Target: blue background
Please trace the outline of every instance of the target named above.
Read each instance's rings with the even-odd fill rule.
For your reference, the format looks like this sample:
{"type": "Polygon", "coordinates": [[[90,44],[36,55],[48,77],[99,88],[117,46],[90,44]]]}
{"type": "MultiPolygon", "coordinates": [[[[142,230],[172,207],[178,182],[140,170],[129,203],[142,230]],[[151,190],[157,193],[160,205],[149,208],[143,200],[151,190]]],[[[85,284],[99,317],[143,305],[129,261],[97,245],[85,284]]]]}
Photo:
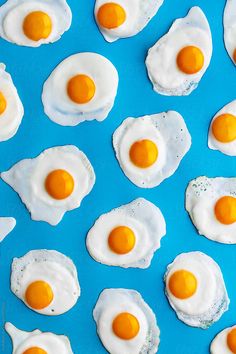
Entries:
{"type": "Polygon", "coordinates": [[[198,235],[184,209],[184,194],[187,184],[191,179],[200,175],[217,176],[235,176],[236,159],[207,149],[207,131],[212,116],[223,106],[235,98],[236,85],[235,68],[225,50],[223,40],[222,18],[225,1],[185,0],[166,0],[157,15],[139,35],[110,44],[105,41],[96,26],[93,17],[94,0],[69,0],[73,14],[72,27],[58,42],[35,49],[20,47],[0,39],[0,61],[5,63],[12,76],[25,108],[25,115],[21,126],[16,136],[7,142],[0,144],[0,171],[6,170],[19,160],[37,155],[46,148],[57,145],[74,144],[85,152],[93,165],[97,176],[97,182],[91,194],[85,199],[80,208],[66,214],[63,220],[56,228],[42,222],[33,222],[18,196],[9,186],[0,181],[0,216],[14,216],[17,220],[17,226],[0,246],[1,353],[11,353],[11,341],[3,329],[4,321],[10,321],[18,327],[27,330],[39,329],[69,335],[74,353],[92,354],[105,352],[96,334],[96,328],[91,313],[101,289],[112,287],[132,288],[139,291],[155,312],[161,332],[160,354],[204,354],[208,352],[209,345],[214,336],[225,327],[235,324],[236,302],[236,246],[218,244],[198,235]],[[114,156],[111,143],[112,134],[119,124],[127,117],[161,112],[170,109],[179,111],[184,117],[193,139],[192,148],[182,162],[177,172],[158,187],[151,190],[143,190],[133,185],[123,174],[114,156]],[[118,69],[120,77],[119,89],[115,105],[107,120],[102,123],[94,122],[83,123],[76,127],[62,127],[52,122],[44,115],[41,100],[42,85],[54,67],[69,55],[84,51],[94,51],[102,54],[111,60],[118,69]],[[163,240],[161,249],[156,252],[150,268],[146,270],[132,269],[123,269],[101,265],[92,260],[86,251],[85,242],[86,233],[100,214],[140,196],[144,197],[157,204],[162,210],[167,222],[167,235],[163,240]],[[214,45],[214,52],[210,67],[196,90],[188,97],[166,97],[156,94],[147,78],[144,62],[147,51],[168,29],[174,19],[185,16],[188,10],[195,5],[199,5],[207,16],[212,30],[214,45]],[[215,324],[209,330],[204,330],[188,327],[177,319],[164,296],[163,275],[167,266],[178,253],[200,249],[214,258],[222,269],[231,302],[229,311],[215,324]],[[31,311],[10,292],[9,282],[11,261],[14,256],[20,257],[30,250],[39,248],[56,249],[71,257],[76,264],[83,293],[77,304],[70,312],[58,317],[48,317],[39,315],[31,311]]]}

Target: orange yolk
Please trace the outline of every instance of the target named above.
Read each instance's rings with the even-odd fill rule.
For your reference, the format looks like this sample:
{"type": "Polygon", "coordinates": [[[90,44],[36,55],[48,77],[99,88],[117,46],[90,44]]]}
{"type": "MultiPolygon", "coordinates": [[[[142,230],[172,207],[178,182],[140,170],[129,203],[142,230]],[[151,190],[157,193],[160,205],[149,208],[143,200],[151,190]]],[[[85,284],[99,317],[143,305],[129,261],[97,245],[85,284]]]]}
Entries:
{"type": "Polygon", "coordinates": [[[43,281],[36,281],[32,283],[31,283],[26,290],[25,295],[25,299],[28,305],[32,308],[36,310],[40,310],[45,308],[49,306],[52,301],[54,296],[51,288],[49,284],[43,281]]]}
{"type": "Polygon", "coordinates": [[[198,47],[192,46],[187,46],[182,49],[178,54],[177,59],[177,64],[179,69],[186,74],[194,74],[200,71],[202,68],[204,64],[204,56],[202,52],[198,47]]]}
{"type": "Polygon", "coordinates": [[[136,142],[131,146],[129,154],[131,160],[133,164],[140,168],[147,168],[153,165],[156,161],[158,157],[158,149],[156,145],[156,144],[149,140],[145,139],[136,142]]]}
{"type": "Polygon", "coordinates": [[[67,171],[63,170],[53,170],[47,177],[45,181],[45,187],[48,194],[53,198],[59,200],[65,199],[71,195],[74,189],[74,180],[73,178],[67,171]]]}
{"type": "Polygon", "coordinates": [[[172,274],[169,280],[169,284],[168,284],[170,292],[177,298],[183,300],[189,298],[194,295],[197,289],[197,280],[193,273],[190,272],[186,270],[178,270],[172,274]]]}
{"type": "Polygon", "coordinates": [[[119,226],[112,230],[110,234],[108,239],[108,243],[110,248],[114,253],[121,254],[126,254],[128,253],[134,248],[136,240],[135,235],[131,229],[125,226],[119,226]]]}
{"type": "Polygon", "coordinates": [[[236,64],[236,50],[235,48],[233,55],[233,59],[236,64]]]}
{"type": "Polygon", "coordinates": [[[227,338],[227,343],[228,347],[232,352],[232,353],[236,354],[236,328],[234,328],[228,333],[227,338]]]}
{"type": "Polygon", "coordinates": [[[112,2],[102,5],[99,9],[97,15],[97,19],[100,26],[107,29],[112,29],[117,28],[123,24],[125,22],[126,18],[126,13],[124,9],[118,4],[112,2]]]}
{"type": "Polygon", "coordinates": [[[2,93],[1,91],[0,94],[0,114],[3,114],[6,109],[7,103],[5,98],[3,94],[2,93]]]}
{"type": "Polygon", "coordinates": [[[140,327],[139,323],[136,317],[129,313],[124,312],[126,313],[120,313],[113,321],[112,327],[113,329],[114,334],[121,339],[126,340],[130,340],[137,336],[138,332],[139,334],[140,327]]]}
{"type": "Polygon", "coordinates": [[[215,118],[212,125],[212,132],[216,140],[223,143],[228,143],[234,141],[236,138],[236,116],[235,116],[231,114],[222,114],[215,118]]]}
{"type": "Polygon", "coordinates": [[[78,104],[83,104],[87,103],[92,100],[95,94],[96,88],[94,81],[89,77],[86,75],[79,75],[72,77],[69,81],[67,85],[67,92],[70,99],[74,102],[78,104]]]}
{"type": "Polygon", "coordinates": [[[225,196],[221,198],[220,198],[215,205],[215,215],[218,221],[223,224],[228,225],[232,224],[232,223],[236,222],[236,198],[229,196],[225,196]]]}
{"type": "Polygon", "coordinates": [[[23,29],[24,33],[30,40],[37,41],[48,38],[51,33],[52,29],[52,23],[51,19],[48,14],[45,13],[41,11],[36,11],[30,13],[25,17],[23,25],[23,29]]]}
{"type": "Polygon", "coordinates": [[[23,354],[46,354],[48,353],[44,350],[38,347],[34,347],[30,348],[23,352],[23,354]]]}

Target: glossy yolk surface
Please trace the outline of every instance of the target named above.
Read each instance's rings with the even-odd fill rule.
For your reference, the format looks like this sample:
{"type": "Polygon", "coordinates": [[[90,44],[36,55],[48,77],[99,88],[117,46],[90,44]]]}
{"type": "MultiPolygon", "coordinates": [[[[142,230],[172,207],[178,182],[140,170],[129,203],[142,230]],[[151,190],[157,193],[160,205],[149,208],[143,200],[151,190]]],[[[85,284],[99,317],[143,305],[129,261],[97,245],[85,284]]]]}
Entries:
{"type": "Polygon", "coordinates": [[[177,63],[179,70],[186,74],[194,74],[198,72],[203,68],[204,62],[204,56],[202,52],[198,47],[192,46],[188,46],[181,49],[181,50],[178,54],[177,59],[177,63]]]}
{"type": "Polygon", "coordinates": [[[45,350],[38,347],[34,347],[30,348],[23,352],[22,354],[47,354],[47,352],[45,350]]]}
{"type": "Polygon", "coordinates": [[[134,165],[140,168],[147,168],[151,166],[157,161],[158,155],[158,149],[155,143],[150,140],[146,139],[135,142],[132,146],[131,146],[129,154],[130,155],[130,159],[134,165]]]}
{"type": "Polygon", "coordinates": [[[212,124],[212,132],[216,140],[223,143],[228,143],[234,141],[236,138],[236,116],[235,116],[231,114],[222,114],[215,118],[215,119],[212,124]]]}
{"type": "Polygon", "coordinates": [[[64,170],[54,170],[48,175],[45,181],[45,188],[48,194],[53,198],[59,200],[65,199],[71,195],[74,189],[74,180],[70,173],[64,170]]]}
{"type": "Polygon", "coordinates": [[[28,286],[25,293],[25,300],[28,305],[32,308],[36,310],[40,310],[45,308],[49,306],[53,299],[54,295],[51,287],[47,282],[43,281],[35,281],[28,286]]]}
{"type": "Polygon", "coordinates": [[[5,111],[7,106],[7,102],[2,92],[0,92],[0,114],[3,114],[5,111]]]}
{"type": "Polygon", "coordinates": [[[23,24],[23,29],[24,33],[30,40],[37,41],[48,38],[52,31],[52,23],[51,19],[49,15],[41,11],[36,11],[29,13],[25,18],[23,24]]]}
{"type": "Polygon", "coordinates": [[[111,2],[110,2],[101,6],[98,11],[97,16],[97,20],[100,26],[107,29],[113,29],[117,28],[123,24],[125,22],[126,18],[126,13],[124,9],[118,4],[111,2]]]}
{"type": "Polygon", "coordinates": [[[87,103],[92,100],[95,94],[96,88],[94,81],[88,76],[86,75],[76,75],[70,79],[67,85],[67,92],[70,99],[74,102],[78,104],[83,104],[87,103]]]}
{"type": "Polygon", "coordinates": [[[128,227],[124,226],[118,226],[112,230],[109,236],[108,241],[109,246],[112,251],[117,254],[126,254],[128,253],[134,248],[136,240],[134,232],[128,227]]]}
{"type": "Polygon", "coordinates": [[[197,280],[193,273],[190,272],[186,270],[179,270],[174,272],[171,276],[169,280],[169,284],[168,284],[170,292],[177,298],[183,300],[189,298],[194,295],[197,289],[197,280]]]}
{"type": "Polygon", "coordinates": [[[113,321],[113,322],[112,326],[114,334],[121,339],[126,340],[130,340],[134,338],[138,335],[140,328],[139,322],[137,318],[133,315],[129,313],[125,312],[124,313],[120,313],[113,321]]]}
{"type": "Polygon", "coordinates": [[[215,215],[218,221],[223,224],[228,225],[232,224],[232,223],[236,222],[236,198],[229,196],[224,196],[217,201],[215,205],[215,215]]]}
{"type": "Polygon", "coordinates": [[[232,352],[232,353],[236,354],[236,328],[231,329],[227,336],[227,343],[228,347],[232,352]]]}

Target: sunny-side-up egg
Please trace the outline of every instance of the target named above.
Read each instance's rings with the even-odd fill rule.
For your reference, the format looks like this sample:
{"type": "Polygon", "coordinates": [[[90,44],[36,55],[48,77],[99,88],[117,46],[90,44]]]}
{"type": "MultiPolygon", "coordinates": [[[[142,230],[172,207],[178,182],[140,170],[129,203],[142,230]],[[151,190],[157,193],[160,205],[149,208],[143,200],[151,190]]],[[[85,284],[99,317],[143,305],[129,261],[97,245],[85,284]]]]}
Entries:
{"type": "Polygon", "coordinates": [[[155,315],[151,309],[138,292],[134,290],[122,289],[105,289],[100,295],[93,312],[93,316],[97,326],[97,332],[99,337],[107,351],[112,354],[119,354],[123,353],[136,354],[153,354],[157,352],[160,340],[160,331],[157,324],[155,315]]]}
{"type": "Polygon", "coordinates": [[[218,150],[227,155],[232,156],[236,156],[236,99],[225,106],[216,114],[212,120],[209,131],[208,140],[208,144],[209,148],[214,150],[218,150]]]}
{"type": "Polygon", "coordinates": [[[161,239],[166,233],[166,227],[165,220],[159,208],[150,202],[142,198],[138,198],[132,202],[117,208],[107,213],[100,216],[88,233],[86,242],[87,248],[91,256],[97,261],[107,265],[120,266],[126,268],[130,267],[147,268],[150,264],[155,251],[160,248],[161,239]]]}
{"type": "Polygon", "coordinates": [[[78,53],[67,58],[58,65],[51,74],[45,83],[43,88],[42,99],[46,115],[53,121],[58,124],[65,126],[74,126],[86,120],[94,120],[101,121],[105,119],[108,115],[113,106],[117,91],[119,80],[117,70],[111,62],[103,56],[96,53],[78,53]]]}
{"type": "Polygon", "coordinates": [[[213,354],[235,354],[236,352],[236,326],[232,326],[234,327],[227,328],[221,331],[214,339],[211,344],[210,349],[210,353],[213,354]]]}
{"type": "Polygon", "coordinates": [[[15,87],[10,74],[5,71],[6,66],[0,62],[0,142],[5,141],[13,137],[16,133],[21,123],[24,113],[24,109],[21,101],[18,95],[17,89],[15,87]]]}
{"type": "Polygon", "coordinates": [[[222,178],[224,177],[210,178],[202,176],[195,179],[190,182],[186,191],[186,208],[194,225],[200,234],[214,241],[229,244],[236,244],[236,178],[222,178]]]}
{"type": "Polygon", "coordinates": [[[101,32],[105,39],[109,42],[113,42],[121,38],[125,38],[133,36],[137,34],[144,29],[149,22],[156,14],[162,4],[164,0],[116,0],[112,1],[104,0],[97,0],[95,6],[95,18],[99,28],[101,32]]]}
{"type": "Polygon", "coordinates": [[[236,65],[236,4],[235,0],[227,0],[225,9],[224,14],[224,40],[226,49],[228,53],[235,65],[236,65]]]}
{"type": "Polygon", "coordinates": [[[50,148],[41,153],[38,157],[31,159],[25,159],[15,164],[9,171],[1,173],[1,178],[17,192],[31,214],[31,218],[34,220],[47,222],[52,225],[57,225],[62,219],[66,212],[75,209],[79,207],[84,197],[89,194],[93,187],[95,182],[95,176],[93,168],[85,154],[75,146],[71,145],[63,146],[50,148]]]}
{"type": "Polygon", "coordinates": [[[224,312],[228,310],[229,300],[221,271],[217,263],[211,258],[205,254],[200,252],[190,252],[188,253],[182,253],[175,258],[174,262],[168,265],[164,279],[166,284],[166,294],[170,304],[176,313],[177,317],[187,325],[204,329],[208,328],[222,316],[224,312]]]}
{"type": "Polygon", "coordinates": [[[23,331],[17,328],[11,323],[7,322],[5,325],[5,329],[11,338],[13,347],[12,354],[73,354],[69,340],[66,336],[62,335],[57,335],[53,333],[47,332],[42,332],[37,329],[31,332],[23,331]]]}
{"type": "Polygon", "coordinates": [[[0,37],[1,37],[8,41],[22,46],[37,47],[42,44],[46,44],[54,42],[60,39],[61,35],[71,27],[72,15],[70,8],[65,0],[43,0],[39,1],[35,0],[8,0],[5,4],[0,7],[0,37]]]}
{"type": "Polygon", "coordinates": [[[124,120],[122,124],[118,127],[113,136],[113,144],[119,164],[125,175],[136,185],[143,188],[152,188],[159,185],[162,181],[174,174],[183,158],[190,148],[191,144],[191,138],[183,118],[180,114],[174,111],[170,111],[157,114],[136,118],[128,118],[124,120]]]}
{"type": "Polygon", "coordinates": [[[80,287],[76,268],[72,260],[63,254],[53,250],[34,250],[29,252],[20,258],[14,258],[12,265],[11,280],[11,290],[17,297],[25,303],[25,305],[34,311],[44,315],[54,316],[62,314],[70,310],[76,303],[80,295],[80,287]]]}
{"type": "Polygon", "coordinates": [[[10,217],[0,217],[0,242],[2,242],[7,235],[15,228],[16,224],[16,220],[14,218],[10,217]]]}
{"type": "Polygon", "coordinates": [[[149,77],[153,85],[154,90],[161,94],[171,96],[180,96],[189,95],[198,85],[202,77],[209,66],[212,54],[212,40],[210,28],[207,19],[202,11],[199,7],[193,7],[185,18],[177,19],[170,28],[169,32],[165,35],[149,50],[146,62],[149,77]]]}

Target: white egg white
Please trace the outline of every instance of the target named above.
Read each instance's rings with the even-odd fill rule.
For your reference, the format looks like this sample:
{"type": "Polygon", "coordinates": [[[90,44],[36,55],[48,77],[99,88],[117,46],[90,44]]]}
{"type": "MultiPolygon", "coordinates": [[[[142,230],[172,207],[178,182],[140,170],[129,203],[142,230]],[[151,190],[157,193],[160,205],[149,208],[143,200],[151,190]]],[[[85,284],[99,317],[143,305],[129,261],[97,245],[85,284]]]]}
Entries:
{"type": "Polygon", "coordinates": [[[87,236],[86,244],[88,251],[93,258],[97,261],[104,264],[116,266],[120,266],[126,268],[130,267],[145,268],[149,267],[155,251],[160,248],[160,243],[161,239],[166,233],[166,227],[165,220],[159,208],[150,202],[142,198],[138,198],[132,202],[117,208],[105,214],[101,215],[89,232],[87,236]],[[114,253],[110,248],[108,242],[108,238],[111,231],[118,226],[127,226],[134,232],[136,240],[134,248],[129,253],[122,255],[114,253]]]}
{"type": "Polygon", "coordinates": [[[119,78],[117,71],[113,64],[107,59],[101,55],[94,53],[79,53],[69,57],[60,63],[51,74],[45,83],[43,89],[42,98],[45,114],[53,121],[58,124],[65,126],[74,126],[86,120],[94,120],[103,121],[108,115],[113,106],[117,91],[119,78]],[[88,75],[94,82],[96,89],[94,97],[87,103],[83,104],[77,104],[70,99],[67,93],[67,85],[70,78],[79,74],[88,75]]]}
{"type": "Polygon", "coordinates": [[[203,235],[211,240],[228,244],[236,244],[236,223],[226,225],[219,222],[216,217],[214,211],[216,202],[223,196],[229,196],[236,197],[236,178],[222,178],[224,177],[209,178],[204,176],[200,176],[190,182],[186,191],[186,208],[193,223],[200,235],[203,235]]]}
{"type": "Polygon", "coordinates": [[[116,354],[126,353],[133,354],[147,354],[145,353],[153,354],[157,352],[160,341],[160,331],[157,325],[155,315],[151,309],[138,292],[134,290],[122,289],[105,289],[100,295],[93,312],[93,316],[97,326],[97,332],[104,346],[110,354],[116,354]],[[128,312],[135,316],[139,320],[140,329],[137,336],[130,340],[122,340],[113,333],[112,324],[116,316],[124,312],[128,312]]]}
{"type": "Polygon", "coordinates": [[[233,59],[233,55],[236,48],[236,4],[235,0],[227,0],[224,13],[224,17],[223,21],[224,23],[224,40],[226,49],[228,53],[235,65],[236,65],[236,64],[233,59]]]}
{"type": "Polygon", "coordinates": [[[52,43],[60,39],[62,34],[70,28],[72,19],[72,14],[70,8],[65,0],[40,0],[42,1],[34,0],[8,0],[5,4],[0,7],[0,36],[8,41],[22,46],[37,47],[43,44],[52,43]],[[52,31],[48,38],[37,41],[33,41],[26,36],[23,30],[23,23],[26,16],[35,11],[41,11],[47,13],[52,21],[52,31]]]}
{"type": "Polygon", "coordinates": [[[12,354],[21,354],[28,349],[36,347],[42,349],[48,353],[46,354],[53,354],[57,353],[64,354],[73,354],[69,340],[66,336],[62,335],[57,335],[53,333],[47,332],[42,332],[37,329],[31,332],[22,331],[17,328],[11,323],[7,322],[5,325],[5,329],[11,338],[12,342],[13,348],[12,354]]]}
{"type": "Polygon", "coordinates": [[[20,258],[13,258],[11,277],[11,291],[30,308],[34,311],[44,315],[54,316],[62,314],[70,310],[76,303],[80,295],[80,287],[76,267],[70,258],[59,252],[52,250],[32,250],[20,258]],[[53,291],[54,297],[48,307],[40,310],[32,309],[27,303],[25,297],[25,293],[28,286],[32,283],[41,280],[49,284],[53,291]]]}
{"type": "Polygon", "coordinates": [[[171,27],[168,33],[161,38],[149,51],[146,61],[148,75],[153,85],[154,90],[162,95],[175,96],[180,96],[189,95],[198,86],[199,82],[210,64],[212,53],[212,40],[210,28],[207,19],[202,11],[199,7],[193,7],[185,18],[181,18],[176,20],[171,27]],[[204,66],[198,73],[189,75],[180,71],[177,65],[176,60],[178,54],[181,49],[191,45],[195,46],[201,49],[204,55],[204,66]]]}
{"type": "Polygon", "coordinates": [[[232,352],[229,348],[227,344],[227,336],[228,334],[231,330],[236,328],[236,326],[232,326],[234,327],[230,327],[223,330],[219,333],[217,335],[212,342],[210,348],[210,353],[213,354],[232,354],[232,352]]]}
{"type": "Polygon", "coordinates": [[[15,228],[16,224],[16,220],[14,218],[10,217],[0,217],[0,242],[2,242],[7,235],[15,228]]]}
{"type": "Polygon", "coordinates": [[[157,186],[164,180],[174,174],[183,158],[190,148],[191,144],[191,138],[183,118],[180,114],[174,111],[171,111],[138,118],[126,118],[113,134],[113,144],[117,159],[124,174],[136,185],[142,188],[152,188],[157,186]],[[129,151],[134,142],[145,139],[148,139],[155,143],[158,149],[158,159],[153,165],[147,168],[139,168],[130,161],[129,151]]]}
{"type": "Polygon", "coordinates": [[[206,329],[219,319],[228,308],[230,302],[227,293],[221,271],[217,263],[212,258],[201,252],[191,252],[187,253],[182,253],[175,258],[174,262],[168,265],[164,278],[166,285],[166,294],[170,304],[179,319],[190,326],[206,329]],[[168,285],[171,275],[177,270],[187,270],[194,274],[197,280],[197,292],[189,298],[183,300],[175,297],[171,292],[168,285]]]}
{"type": "Polygon", "coordinates": [[[12,167],[9,171],[1,173],[1,178],[17,192],[31,214],[33,220],[49,222],[52,225],[57,225],[61,220],[66,212],[75,209],[79,207],[84,197],[89,194],[93,187],[95,182],[95,176],[93,168],[85,154],[76,147],[72,145],[55,147],[46,150],[37,157],[33,159],[26,159],[19,162],[12,167]],[[52,170],[63,169],[70,173],[74,180],[75,185],[72,194],[64,200],[57,200],[51,197],[47,192],[45,188],[45,179],[52,170]]]}
{"type": "Polygon", "coordinates": [[[0,116],[0,142],[5,141],[13,137],[17,132],[22,120],[24,113],[24,109],[21,101],[18,94],[16,87],[15,87],[10,74],[5,71],[6,67],[2,62],[0,65],[0,91],[3,95],[6,101],[6,108],[4,112],[0,116]]]}
{"type": "MultiPolygon", "coordinates": [[[[119,39],[133,36],[137,34],[143,30],[149,22],[156,14],[159,9],[163,3],[164,0],[115,0],[114,3],[118,4],[125,10],[126,16],[126,20],[122,25],[117,28],[111,29],[107,29],[100,26],[98,20],[97,23],[99,28],[106,41],[113,42],[119,39]]],[[[97,21],[97,14],[100,7],[105,4],[109,2],[108,0],[96,0],[95,7],[95,18],[97,21]]]]}
{"type": "Polygon", "coordinates": [[[211,122],[208,137],[208,144],[209,148],[213,150],[217,150],[227,155],[232,156],[236,156],[236,140],[233,141],[228,143],[223,143],[215,139],[215,138],[212,132],[212,125],[214,121],[219,115],[224,114],[231,114],[235,116],[236,116],[236,100],[234,100],[222,108],[213,118],[211,122]]]}

